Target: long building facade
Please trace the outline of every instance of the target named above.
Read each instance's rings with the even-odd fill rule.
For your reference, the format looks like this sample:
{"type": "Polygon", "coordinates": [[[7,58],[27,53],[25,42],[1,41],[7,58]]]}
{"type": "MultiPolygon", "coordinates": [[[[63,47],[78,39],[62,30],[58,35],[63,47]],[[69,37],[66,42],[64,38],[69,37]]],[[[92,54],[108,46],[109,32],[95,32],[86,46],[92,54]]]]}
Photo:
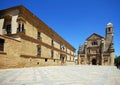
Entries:
{"type": "Polygon", "coordinates": [[[104,37],[99,35],[95,33],[94,33],[86,39],[85,43],[81,46],[79,47],[78,54],[78,62],[79,64],[92,65],[114,65],[114,48],[113,43],[114,45],[113,40],[114,36],[113,35],[114,31],[113,33],[114,29],[113,31],[113,25],[112,23],[108,23],[106,29],[106,35],[104,39],[104,37]]]}
{"type": "Polygon", "coordinates": [[[70,64],[74,63],[75,52],[75,48],[71,45],[59,35],[48,26],[42,21],[33,14],[27,9],[23,6],[16,6],[18,7],[14,7],[3,10],[0,10],[0,68],[5,68],[20,67],[39,66],[57,65],[66,64],[70,64]]]}

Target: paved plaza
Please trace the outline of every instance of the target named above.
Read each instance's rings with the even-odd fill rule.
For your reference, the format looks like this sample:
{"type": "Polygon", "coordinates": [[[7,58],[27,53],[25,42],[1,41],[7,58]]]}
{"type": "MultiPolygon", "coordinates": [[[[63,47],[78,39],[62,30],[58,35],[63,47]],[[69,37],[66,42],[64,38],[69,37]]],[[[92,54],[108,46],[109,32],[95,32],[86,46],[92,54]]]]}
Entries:
{"type": "Polygon", "coordinates": [[[25,68],[11,69],[1,69],[0,72],[0,85],[120,85],[120,70],[113,66],[90,66],[78,65],[74,65],[72,66],[58,66],[40,67],[25,68]]]}

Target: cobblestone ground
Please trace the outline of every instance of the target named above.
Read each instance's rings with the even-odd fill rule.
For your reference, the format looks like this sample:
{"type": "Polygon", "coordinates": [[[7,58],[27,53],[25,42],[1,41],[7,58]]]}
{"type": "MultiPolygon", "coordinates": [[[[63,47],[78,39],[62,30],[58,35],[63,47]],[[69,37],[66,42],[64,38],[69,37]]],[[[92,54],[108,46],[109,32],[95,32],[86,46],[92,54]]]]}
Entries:
{"type": "Polygon", "coordinates": [[[120,85],[120,69],[119,71],[116,67],[104,66],[86,66],[78,65],[74,65],[72,66],[59,66],[41,67],[24,68],[14,69],[1,69],[0,72],[0,85],[120,85]]]}

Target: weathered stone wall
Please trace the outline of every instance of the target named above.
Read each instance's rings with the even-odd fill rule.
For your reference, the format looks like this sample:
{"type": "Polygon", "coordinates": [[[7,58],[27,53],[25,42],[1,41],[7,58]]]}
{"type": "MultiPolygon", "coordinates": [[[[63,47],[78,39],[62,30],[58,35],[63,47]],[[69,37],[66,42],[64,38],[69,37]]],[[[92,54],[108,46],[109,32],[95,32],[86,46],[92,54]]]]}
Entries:
{"type": "Polygon", "coordinates": [[[44,46],[41,46],[41,57],[50,58],[51,58],[51,49],[48,48],[44,46]]]}
{"type": "Polygon", "coordinates": [[[21,60],[19,56],[20,56],[21,48],[21,42],[7,37],[4,37],[0,36],[0,38],[5,40],[4,46],[4,50],[1,54],[0,52],[0,67],[3,68],[12,67],[16,67],[17,66],[20,61],[21,63],[21,60]]]}
{"type": "Polygon", "coordinates": [[[52,39],[50,37],[43,33],[41,33],[42,41],[43,42],[49,45],[51,45],[51,43],[52,39]]]}
{"type": "Polygon", "coordinates": [[[60,53],[59,52],[54,50],[54,59],[60,59],[60,53]]]}
{"type": "Polygon", "coordinates": [[[67,53],[71,54],[70,53],[70,49],[67,49],[67,53]]]}
{"type": "Polygon", "coordinates": [[[53,65],[53,66],[57,65],[61,65],[61,61],[59,60],[46,59],[48,60],[46,62],[45,59],[37,58],[24,58],[23,60],[24,64],[23,62],[24,66],[22,67],[26,67],[39,66],[49,66],[53,65]]]}
{"type": "Polygon", "coordinates": [[[25,29],[25,33],[26,35],[31,37],[37,39],[37,31],[36,27],[32,25],[28,22],[26,20],[26,23],[24,25],[25,29]]]}
{"type": "Polygon", "coordinates": [[[72,55],[71,57],[71,61],[74,61],[74,57],[72,55]]]}
{"type": "Polygon", "coordinates": [[[37,56],[37,44],[33,42],[28,41],[24,39],[21,39],[21,44],[22,42],[21,47],[22,47],[21,54],[24,55],[37,56]]]}
{"type": "Polygon", "coordinates": [[[70,61],[70,57],[72,56],[68,55],[67,56],[67,61],[70,61]]]}
{"type": "Polygon", "coordinates": [[[59,60],[59,56],[56,55],[60,54],[56,51],[55,50],[54,59],[49,59],[51,56],[51,50],[43,46],[42,46],[41,50],[42,48],[42,54],[41,56],[45,58],[42,58],[38,56],[36,56],[37,54],[37,47],[36,43],[33,43],[23,39],[20,40],[22,41],[18,41],[13,39],[0,36],[0,38],[5,40],[4,47],[4,51],[2,52],[0,52],[0,68],[7,68],[22,67],[40,66],[58,65],[61,65],[61,61],[59,60]],[[21,55],[28,56],[26,57],[21,57],[21,55]],[[47,59],[47,61],[44,60],[47,59]],[[32,56],[34,57],[31,57],[32,56]]]}
{"type": "Polygon", "coordinates": [[[60,49],[60,44],[58,42],[54,41],[54,47],[58,49],[60,49]]]}

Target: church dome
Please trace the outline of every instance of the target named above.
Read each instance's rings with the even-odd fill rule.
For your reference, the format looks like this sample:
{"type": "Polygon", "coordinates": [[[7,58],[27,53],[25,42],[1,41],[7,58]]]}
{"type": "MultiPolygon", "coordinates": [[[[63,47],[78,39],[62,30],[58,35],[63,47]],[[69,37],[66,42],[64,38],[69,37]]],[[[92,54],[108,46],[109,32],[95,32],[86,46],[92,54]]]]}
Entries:
{"type": "Polygon", "coordinates": [[[107,27],[113,27],[113,25],[110,21],[107,25],[107,27]]]}

